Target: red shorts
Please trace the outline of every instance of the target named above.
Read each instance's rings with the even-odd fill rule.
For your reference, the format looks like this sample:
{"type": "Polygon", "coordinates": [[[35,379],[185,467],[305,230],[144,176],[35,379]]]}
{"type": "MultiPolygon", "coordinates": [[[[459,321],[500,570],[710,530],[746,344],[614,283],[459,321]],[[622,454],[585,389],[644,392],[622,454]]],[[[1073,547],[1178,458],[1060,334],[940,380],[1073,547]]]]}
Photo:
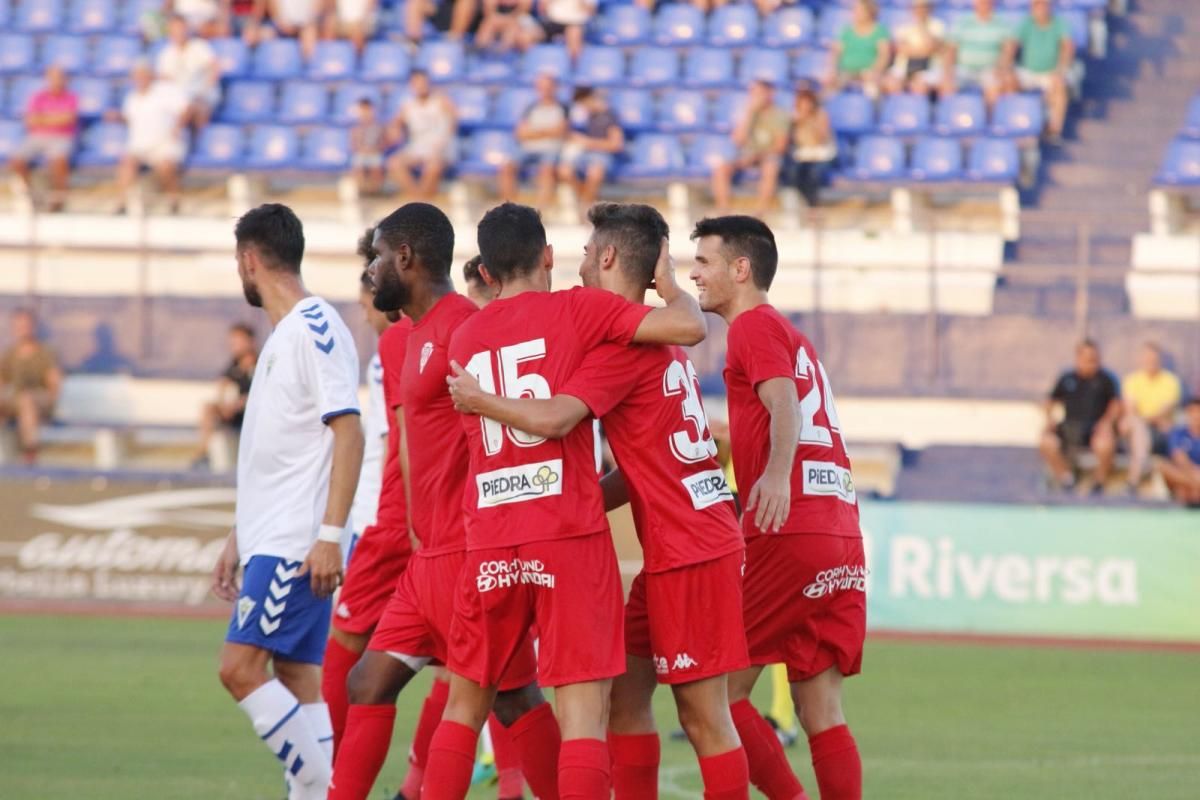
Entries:
{"type": "Polygon", "coordinates": [[[860,672],[866,625],[865,565],[862,539],[816,534],[761,535],[747,540],[743,598],[746,633],[752,665],[786,663],[789,682],[807,680],[834,666],[845,676],[860,672]]]}
{"type": "Polygon", "coordinates": [[[659,684],[682,684],[745,669],[749,664],[741,599],[743,552],[739,551],[716,559],[659,573],[639,573],[633,581],[625,613],[625,650],[631,655],[653,660],[659,684]]]}
{"type": "Polygon", "coordinates": [[[407,531],[369,526],[355,544],[340,592],[332,623],[333,627],[348,634],[367,634],[378,624],[388,600],[411,557],[412,551],[407,531]]]}
{"type": "Polygon", "coordinates": [[[469,552],[460,577],[449,644],[449,666],[452,671],[483,686],[494,686],[513,660],[534,623],[539,633],[537,679],[542,686],[558,686],[611,678],[624,672],[622,593],[618,564],[609,531],[584,536],[469,552]]]}

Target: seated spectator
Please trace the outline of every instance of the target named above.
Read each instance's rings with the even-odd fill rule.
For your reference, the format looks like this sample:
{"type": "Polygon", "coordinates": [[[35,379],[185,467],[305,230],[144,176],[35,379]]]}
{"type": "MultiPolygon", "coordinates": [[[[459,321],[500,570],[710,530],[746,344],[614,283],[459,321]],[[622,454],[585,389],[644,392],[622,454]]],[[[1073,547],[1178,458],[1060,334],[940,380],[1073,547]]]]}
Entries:
{"type": "Polygon", "coordinates": [[[461,40],[474,25],[478,16],[478,0],[407,0],[404,12],[404,25],[405,35],[410,42],[419,43],[423,40],[425,23],[429,22],[440,32],[452,40],[461,40]]]}
{"type": "Polygon", "coordinates": [[[277,37],[298,38],[303,56],[307,61],[314,53],[325,5],[322,0],[255,0],[255,4],[243,30],[243,36],[247,44],[254,45],[262,41],[277,37]]]}
{"type": "Polygon", "coordinates": [[[788,183],[798,189],[810,208],[819,205],[819,192],[837,154],[837,146],[828,115],[821,105],[817,95],[812,89],[801,89],[796,93],[792,127],[790,155],[788,160],[786,179],[788,183]]]}
{"type": "Polygon", "coordinates": [[[27,104],[25,112],[25,137],[12,156],[10,166],[20,180],[19,187],[27,196],[31,189],[31,163],[40,159],[47,165],[51,184],[51,193],[48,209],[53,212],[60,211],[64,205],[70,170],[70,161],[78,129],[78,98],[68,87],[65,71],[57,66],[50,66],[45,72],[45,86],[33,94],[27,104]]]}
{"type": "Polygon", "coordinates": [[[36,460],[39,444],[39,427],[52,418],[61,389],[62,374],[55,354],[37,338],[37,320],[31,311],[19,310],[12,317],[13,343],[0,358],[0,426],[16,421],[18,440],[24,462],[30,464],[36,460]]]}
{"type": "Polygon", "coordinates": [[[1015,52],[1015,33],[1008,24],[994,14],[994,0],[974,0],[974,14],[962,18],[954,26],[950,35],[950,44],[945,62],[944,91],[951,93],[963,86],[980,87],[989,106],[1007,89],[1007,76],[1011,69],[1015,52]]]}
{"type": "Polygon", "coordinates": [[[382,193],[384,177],[384,152],[387,135],[385,126],[379,121],[373,101],[368,97],[362,97],[356,104],[356,121],[350,131],[351,171],[360,193],[376,195],[382,193]]]}
{"type": "Polygon", "coordinates": [[[625,142],[624,132],[602,93],[587,87],[576,88],[570,119],[579,129],[570,134],[562,150],[558,173],[558,178],[572,187],[576,195],[580,219],[595,201],[602,185],[612,169],[616,155],[624,150],[625,142]]]}
{"type": "Polygon", "coordinates": [[[541,74],[535,81],[537,99],[523,113],[515,129],[515,137],[520,147],[520,160],[506,162],[501,166],[498,177],[501,197],[505,200],[514,200],[517,189],[518,173],[522,167],[532,167],[536,169],[537,207],[548,208],[553,201],[556,183],[555,172],[559,156],[569,131],[569,123],[566,110],[557,98],[557,83],[553,75],[541,74]]]}
{"type": "Polygon", "coordinates": [[[188,121],[197,131],[208,123],[221,98],[221,68],[215,51],[210,43],[204,39],[189,34],[187,22],[180,16],[173,16],[168,23],[168,40],[157,56],[156,71],[159,77],[173,83],[187,96],[189,104],[188,121]]]}
{"type": "Polygon", "coordinates": [[[758,167],[761,173],[757,197],[757,214],[764,214],[773,202],[784,155],[788,148],[789,119],[787,113],[774,104],[774,89],[771,84],[761,80],[751,81],[746,106],[739,118],[735,120],[731,138],[738,151],[735,161],[718,163],[712,170],[711,186],[717,213],[728,213],[731,205],[732,184],[737,171],[758,167]]]}
{"type": "Polygon", "coordinates": [[[401,149],[389,158],[389,171],[406,199],[431,199],[436,193],[447,165],[454,162],[457,152],[457,112],[449,96],[440,90],[434,91],[427,73],[414,69],[409,78],[410,96],[405,100],[393,125],[393,138],[403,142],[401,149]],[[414,177],[415,173],[421,174],[418,182],[414,177]]]}
{"type": "Polygon", "coordinates": [[[1145,476],[1151,455],[1167,455],[1167,439],[1182,397],[1182,386],[1178,376],[1163,368],[1161,351],[1156,344],[1148,342],[1142,346],[1139,358],[1139,369],[1126,376],[1122,382],[1122,392],[1125,412],[1120,423],[1119,432],[1128,442],[1129,461],[1128,480],[1131,487],[1136,487],[1145,476]]]}
{"type": "Polygon", "coordinates": [[[690,4],[706,14],[710,13],[714,10],[727,4],[731,0],[688,0],[690,4]]]}
{"type": "Polygon", "coordinates": [[[1075,368],[1061,375],[1044,404],[1046,421],[1040,444],[1041,454],[1056,481],[1065,489],[1072,488],[1076,482],[1071,460],[1080,453],[1090,449],[1097,459],[1094,491],[1099,493],[1111,472],[1116,451],[1115,426],[1121,414],[1121,401],[1116,381],[1101,365],[1099,349],[1093,341],[1085,340],[1076,347],[1075,368]],[[1056,405],[1061,405],[1065,411],[1062,421],[1056,424],[1053,416],[1056,405]]]}
{"type": "Polygon", "coordinates": [[[1062,19],[1052,13],[1050,0],[1032,0],[1030,15],[1022,21],[1017,31],[1020,55],[1015,74],[1015,85],[1008,85],[1009,90],[1036,91],[1043,93],[1047,107],[1046,140],[1053,144],[1060,143],[1070,98],[1070,85],[1078,77],[1075,73],[1075,46],[1069,29],[1062,19]]]}
{"type": "Polygon", "coordinates": [[[376,25],[378,0],[332,0],[332,10],[325,15],[323,35],[325,39],[346,39],[352,43],[357,53],[361,55],[367,41],[373,33],[376,25]]]}
{"type": "Polygon", "coordinates": [[[244,324],[236,324],[230,328],[228,341],[231,358],[229,365],[217,380],[215,398],[203,406],[199,426],[199,441],[192,463],[193,468],[208,467],[209,444],[217,431],[223,427],[235,432],[240,431],[258,355],[253,329],[244,324]]]}
{"type": "Polygon", "coordinates": [[[933,0],[914,0],[911,20],[896,29],[894,39],[895,61],[886,80],[887,91],[894,93],[909,92],[917,94],[926,94],[942,86],[943,78],[941,56],[945,47],[946,28],[943,22],[933,16],[933,0]]]}
{"type": "MultiPolygon", "coordinates": [[[[179,16],[184,19],[190,31],[203,38],[221,38],[230,36],[233,31],[234,3],[229,0],[166,0],[162,12],[168,17],[179,16]]],[[[242,8],[243,14],[248,9],[242,8]]]]}
{"type": "Polygon", "coordinates": [[[875,0],[856,0],[853,7],[851,22],[843,28],[837,41],[833,43],[830,52],[831,61],[830,72],[826,80],[826,87],[833,90],[858,85],[870,97],[877,97],[891,57],[891,50],[888,29],[878,21],[878,7],[875,0]]]}
{"type": "Polygon", "coordinates": [[[583,46],[585,29],[595,13],[597,6],[596,0],[540,0],[537,14],[542,26],[532,31],[532,39],[529,44],[539,41],[553,41],[562,36],[572,61],[578,58],[583,46]]]}
{"type": "Polygon", "coordinates": [[[482,50],[492,50],[499,53],[509,52],[522,47],[528,34],[537,23],[532,19],[533,0],[483,0],[483,17],[474,38],[475,45],[482,50]]]}
{"type": "Polygon", "coordinates": [[[127,126],[127,145],[117,171],[118,186],[122,199],[116,213],[126,213],[130,192],[142,167],[149,167],[156,173],[168,198],[170,213],[177,213],[179,204],[179,167],[186,153],[184,133],[189,117],[189,104],[186,96],[174,83],[164,80],[155,80],[148,63],[140,60],[132,69],[133,89],[126,97],[120,112],[111,112],[108,117],[124,120],[127,126]]]}
{"type": "Polygon", "coordinates": [[[1191,507],[1200,507],[1200,398],[1193,397],[1185,406],[1185,424],[1174,428],[1169,435],[1167,448],[1169,456],[1159,461],[1159,469],[1174,497],[1180,502],[1191,507]]]}

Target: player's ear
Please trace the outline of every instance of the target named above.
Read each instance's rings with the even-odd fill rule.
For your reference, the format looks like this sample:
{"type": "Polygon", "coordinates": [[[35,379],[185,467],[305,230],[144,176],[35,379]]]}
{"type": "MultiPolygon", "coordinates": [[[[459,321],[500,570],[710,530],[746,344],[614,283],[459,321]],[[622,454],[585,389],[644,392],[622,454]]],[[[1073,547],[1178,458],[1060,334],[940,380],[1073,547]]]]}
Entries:
{"type": "Polygon", "coordinates": [[[408,269],[412,264],[413,260],[411,247],[406,243],[402,243],[396,248],[394,258],[397,271],[403,271],[408,269]]]}
{"type": "Polygon", "coordinates": [[[612,244],[608,244],[602,249],[600,256],[600,266],[602,270],[612,269],[616,262],[616,253],[615,248],[612,244]]]}
{"type": "Polygon", "coordinates": [[[742,256],[735,259],[731,264],[733,275],[735,282],[740,283],[751,282],[753,278],[751,265],[749,260],[746,256],[742,256]]]}
{"type": "Polygon", "coordinates": [[[553,269],[554,261],[553,244],[547,244],[543,253],[543,268],[549,271],[553,269]]]}

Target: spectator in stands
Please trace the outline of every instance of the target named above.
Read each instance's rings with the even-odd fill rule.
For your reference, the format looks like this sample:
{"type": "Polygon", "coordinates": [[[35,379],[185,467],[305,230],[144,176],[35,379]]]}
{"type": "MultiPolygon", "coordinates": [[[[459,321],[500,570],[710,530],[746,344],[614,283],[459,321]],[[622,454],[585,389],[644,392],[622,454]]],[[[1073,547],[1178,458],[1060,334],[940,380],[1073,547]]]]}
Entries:
{"type": "Polygon", "coordinates": [[[1040,451],[1054,478],[1063,488],[1072,488],[1075,482],[1072,460],[1084,450],[1090,450],[1096,458],[1094,491],[1101,491],[1111,472],[1116,450],[1115,426],[1121,414],[1122,406],[1116,380],[1102,367],[1098,345],[1086,339],[1076,347],[1075,368],[1062,374],[1044,403],[1046,422],[1040,445],[1040,451]],[[1054,410],[1057,405],[1063,406],[1064,416],[1061,422],[1054,423],[1054,410]]]}
{"type": "Polygon", "coordinates": [[[829,51],[831,61],[826,83],[827,89],[834,90],[851,86],[859,86],[870,97],[877,97],[891,57],[891,48],[888,30],[878,20],[878,7],[875,0],[855,0],[850,23],[845,26],[829,51]]]}
{"type": "Polygon", "coordinates": [[[522,167],[528,166],[536,169],[537,207],[548,208],[553,201],[556,184],[556,169],[559,156],[569,131],[569,123],[566,110],[557,98],[557,83],[553,75],[541,74],[535,81],[537,99],[524,111],[515,129],[515,136],[520,148],[519,159],[508,161],[501,165],[498,176],[501,197],[507,201],[514,200],[517,190],[518,173],[522,167]]]}
{"type": "Polygon", "coordinates": [[[324,9],[324,0],[256,0],[253,9],[246,22],[242,35],[250,46],[275,37],[294,38],[299,40],[303,56],[307,60],[313,55],[318,38],[324,9]]]}
{"type": "Polygon", "coordinates": [[[39,430],[41,425],[52,418],[62,385],[62,373],[55,354],[37,338],[37,318],[29,310],[18,310],[12,317],[13,343],[0,358],[0,426],[16,421],[19,446],[25,463],[33,463],[36,459],[39,443],[39,430]]]}
{"type": "Polygon", "coordinates": [[[75,143],[78,127],[78,98],[68,87],[65,71],[61,67],[52,65],[46,69],[44,87],[33,94],[25,108],[25,137],[12,156],[10,166],[19,179],[18,188],[28,196],[31,188],[31,163],[39,158],[47,165],[50,178],[51,192],[48,209],[53,212],[61,211],[65,201],[70,169],[70,159],[75,143]]]}
{"type": "Polygon", "coordinates": [[[1032,0],[1030,15],[1022,21],[1017,31],[1017,38],[1020,48],[1020,56],[1014,78],[1006,88],[1010,90],[1037,91],[1043,94],[1047,108],[1046,140],[1052,144],[1060,143],[1070,97],[1070,89],[1075,69],[1075,46],[1069,29],[1060,17],[1053,14],[1050,0],[1032,0]]]}
{"type": "Polygon", "coordinates": [[[730,207],[733,179],[739,170],[758,168],[761,174],[757,196],[757,214],[764,214],[773,202],[784,155],[787,151],[790,123],[787,112],[774,104],[774,86],[760,79],[750,83],[748,100],[740,117],[735,121],[731,137],[738,152],[733,162],[721,162],[714,166],[711,178],[711,187],[718,214],[727,213],[730,207]]]}
{"type": "Polygon", "coordinates": [[[156,173],[168,198],[171,213],[177,213],[179,201],[179,167],[185,155],[184,133],[189,117],[188,97],[173,83],[165,80],[155,80],[148,62],[140,61],[132,69],[133,89],[126,97],[120,112],[110,112],[110,118],[123,118],[128,127],[126,149],[118,167],[118,184],[122,199],[117,213],[126,213],[129,192],[137,178],[141,167],[148,166],[156,173]]]}
{"type": "Polygon", "coordinates": [[[532,16],[533,0],[483,0],[483,13],[481,22],[474,38],[477,48],[503,53],[520,48],[529,37],[537,24],[532,16]]]}
{"type": "Polygon", "coordinates": [[[1007,23],[994,14],[994,0],[974,0],[974,14],[962,18],[954,25],[950,37],[951,46],[947,51],[945,67],[944,90],[951,93],[961,86],[976,86],[982,89],[989,106],[1006,90],[1016,48],[1015,33],[1007,23]]]}
{"type": "Polygon", "coordinates": [[[576,88],[570,119],[576,122],[578,130],[571,134],[562,150],[558,173],[558,178],[572,187],[576,195],[579,215],[581,219],[586,209],[594,203],[601,187],[612,169],[616,155],[625,148],[624,132],[602,93],[588,87],[576,88]]]}
{"type": "Polygon", "coordinates": [[[405,100],[393,124],[393,139],[403,142],[402,148],[389,159],[389,171],[406,199],[430,199],[436,194],[444,171],[456,159],[457,112],[451,99],[441,90],[434,91],[427,73],[414,69],[409,78],[410,96],[405,100]],[[419,182],[413,177],[420,172],[419,182]]]}
{"type": "Polygon", "coordinates": [[[159,77],[175,84],[189,99],[188,121],[197,130],[207,125],[221,98],[221,68],[215,51],[210,43],[202,38],[190,35],[187,22],[182,16],[173,16],[168,23],[168,40],[157,56],[156,71],[159,77]]]}
{"type": "Polygon", "coordinates": [[[373,100],[368,97],[361,97],[356,104],[356,120],[350,131],[351,170],[360,193],[376,195],[382,193],[384,177],[384,152],[387,136],[386,128],[378,118],[373,100]]]}
{"type": "Polygon", "coordinates": [[[231,359],[229,365],[217,380],[214,399],[203,406],[199,426],[199,441],[192,463],[194,469],[208,466],[209,446],[213,436],[220,428],[227,428],[236,433],[241,427],[252,380],[258,356],[254,331],[246,324],[236,324],[230,328],[228,341],[231,359]]]}
{"type": "Polygon", "coordinates": [[[1178,501],[1190,507],[1200,507],[1200,397],[1192,397],[1185,406],[1185,423],[1172,430],[1168,440],[1168,457],[1159,461],[1159,469],[1173,494],[1178,501]]]}
{"type": "Polygon", "coordinates": [[[1129,461],[1128,480],[1131,487],[1136,487],[1145,476],[1152,455],[1167,455],[1167,440],[1182,398],[1182,384],[1175,374],[1163,368],[1161,349],[1154,343],[1148,342],[1142,346],[1139,356],[1139,369],[1126,376],[1122,382],[1122,392],[1125,413],[1120,422],[1119,432],[1128,442],[1129,461]]]}
{"type": "Polygon", "coordinates": [[[413,43],[419,43],[423,39],[425,22],[429,21],[436,29],[452,40],[461,40],[473,26],[477,18],[478,0],[406,0],[404,14],[404,25],[406,38],[413,43]]]}
{"type": "Polygon", "coordinates": [[[946,27],[943,21],[933,16],[933,0],[914,0],[911,20],[896,29],[894,36],[895,61],[885,83],[888,91],[893,93],[910,92],[918,94],[926,94],[943,86],[943,75],[941,57],[945,47],[946,27]]]}
{"type": "Polygon", "coordinates": [[[819,192],[837,154],[836,139],[827,113],[821,105],[817,93],[807,87],[796,92],[792,124],[790,156],[786,167],[786,181],[800,191],[809,208],[819,205],[819,192]]]}
{"type": "Polygon", "coordinates": [[[597,5],[596,0],[540,0],[538,17],[541,22],[541,29],[532,31],[532,41],[552,41],[562,37],[572,61],[578,58],[583,46],[585,29],[595,12],[597,5]]]}
{"type": "Polygon", "coordinates": [[[324,39],[347,39],[352,43],[357,53],[361,55],[367,41],[373,33],[376,25],[378,0],[332,0],[332,7],[324,17],[323,28],[324,39]]]}
{"type": "MultiPolygon", "coordinates": [[[[169,18],[177,15],[184,19],[189,29],[197,35],[206,38],[220,38],[230,36],[233,30],[234,7],[235,3],[230,0],[166,0],[163,7],[163,13],[169,18]]],[[[242,8],[243,13],[247,10],[242,8]]]]}

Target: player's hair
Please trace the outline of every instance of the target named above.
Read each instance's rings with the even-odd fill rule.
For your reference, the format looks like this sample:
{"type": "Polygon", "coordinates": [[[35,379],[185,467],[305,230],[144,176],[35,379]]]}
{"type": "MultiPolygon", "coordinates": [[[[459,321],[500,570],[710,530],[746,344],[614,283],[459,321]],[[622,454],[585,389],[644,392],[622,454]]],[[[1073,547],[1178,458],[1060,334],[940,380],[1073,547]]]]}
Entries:
{"type": "Polygon", "coordinates": [[[1200,395],[1194,395],[1185,401],[1183,405],[1185,409],[1195,406],[1200,406],[1200,395]]]}
{"type": "Polygon", "coordinates": [[[659,211],[649,205],[629,203],[625,204],[607,202],[593,205],[588,212],[588,218],[594,228],[594,242],[600,247],[612,245],[619,256],[622,269],[640,285],[647,286],[653,281],[655,268],[663,239],[669,236],[669,227],[659,211]]]}
{"type": "Polygon", "coordinates": [[[427,70],[418,68],[419,69],[412,69],[409,74],[409,81],[419,76],[427,79],[429,78],[429,74],[427,70]]]}
{"type": "Polygon", "coordinates": [[[254,329],[249,325],[245,323],[236,323],[230,326],[230,332],[241,333],[253,341],[256,337],[254,329]]]}
{"type": "Polygon", "coordinates": [[[755,217],[740,215],[730,215],[703,219],[696,224],[690,238],[694,240],[709,236],[718,236],[722,241],[722,252],[729,261],[744,256],[750,263],[752,276],[755,286],[764,291],[770,288],[777,270],[778,253],[773,233],[765,223],[755,217]]]}
{"type": "Polygon", "coordinates": [[[1164,353],[1162,346],[1157,341],[1151,340],[1144,341],[1142,346],[1156,353],[1160,358],[1163,357],[1164,353]]]}
{"type": "Polygon", "coordinates": [[[464,264],[463,269],[463,276],[465,281],[469,284],[480,286],[485,284],[479,268],[483,263],[481,255],[475,255],[464,264]]]}
{"type": "Polygon", "coordinates": [[[448,279],[452,268],[455,238],[453,225],[445,214],[434,205],[420,202],[411,202],[399,207],[376,225],[380,237],[394,251],[406,243],[412,252],[413,256],[433,278],[448,279]]]}
{"type": "Polygon", "coordinates": [[[532,207],[506,202],[488,211],[480,221],[477,232],[477,242],[480,255],[490,274],[502,283],[529,274],[539,266],[546,247],[546,234],[538,211],[532,207]]]}
{"type": "Polygon", "coordinates": [[[238,250],[253,246],[268,268],[299,274],[305,247],[305,240],[301,221],[289,207],[275,202],[258,206],[242,215],[237,222],[234,232],[238,250]]]}
{"type": "Polygon", "coordinates": [[[356,254],[364,260],[364,267],[369,267],[377,255],[374,249],[373,244],[375,230],[375,226],[368,226],[358,240],[356,246],[356,254]]]}

